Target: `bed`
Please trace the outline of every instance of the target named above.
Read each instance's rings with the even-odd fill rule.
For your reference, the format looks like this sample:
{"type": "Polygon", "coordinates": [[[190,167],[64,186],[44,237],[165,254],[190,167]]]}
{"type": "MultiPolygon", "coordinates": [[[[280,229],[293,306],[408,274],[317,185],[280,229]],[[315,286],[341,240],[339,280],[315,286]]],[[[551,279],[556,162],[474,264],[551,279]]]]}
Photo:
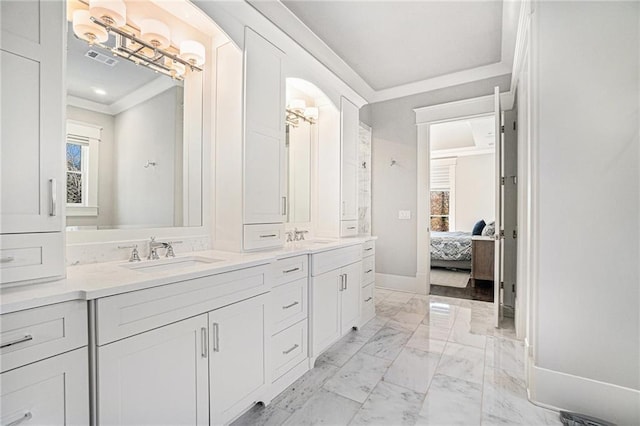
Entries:
{"type": "Polygon", "coordinates": [[[459,231],[453,232],[437,232],[435,231],[431,233],[430,255],[431,259],[431,267],[440,267],[454,269],[471,269],[471,241],[472,233],[459,231]]]}

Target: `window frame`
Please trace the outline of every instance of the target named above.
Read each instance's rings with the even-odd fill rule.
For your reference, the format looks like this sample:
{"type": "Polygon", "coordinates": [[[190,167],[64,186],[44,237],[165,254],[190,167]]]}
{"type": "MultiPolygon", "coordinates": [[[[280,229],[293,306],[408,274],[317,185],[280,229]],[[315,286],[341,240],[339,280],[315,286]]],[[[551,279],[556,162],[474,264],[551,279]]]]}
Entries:
{"type": "Polygon", "coordinates": [[[453,232],[456,230],[455,223],[455,214],[456,210],[455,205],[455,189],[456,185],[455,181],[457,158],[445,158],[443,159],[432,159],[429,165],[433,168],[448,168],[448,187],[444,186],[440,187],[436,185],[434,187],[431,177],[431,169],[430,172],[429,202],[429,222],[428,226],[431,230],[431,217],[448,217],[449,222],[448,223],[449,230],[445,232],[453,232]],[[449,215],[431,215],[431,205],[430,201],[432,192],[449,192],[449,215]]]}
{"type": "MultiPolygon", "coordinates": [[[[101,137],[102,127],[91,124],[71,120],[67,120],[67,127],[65,143],[65,153],[67,143],[81,145],[81,163],[82,189],[82,203],[66,203],[66,216],[98,216],[98,175],[99,153],[99,144],[101,137]]],[[[65,166],[65,178],[69,170],[65,166]]]]}

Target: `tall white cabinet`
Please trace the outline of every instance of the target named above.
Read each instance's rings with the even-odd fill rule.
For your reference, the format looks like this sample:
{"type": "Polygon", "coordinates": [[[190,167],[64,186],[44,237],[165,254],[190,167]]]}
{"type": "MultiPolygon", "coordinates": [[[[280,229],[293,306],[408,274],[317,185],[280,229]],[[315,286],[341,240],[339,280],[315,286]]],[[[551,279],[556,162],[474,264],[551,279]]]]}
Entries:
{"type": "Polygon", "coordinates": [[[358,140],[359,110],[357,106],[342,96],[339,111],[331,105],[320,106],[318,125],[320,143],[318,147],[318,195],[317,232],[319,236],[334,237],[344,237],[357,235],[358,231],[358,140]]]}
{"type": "Polygon", "coordinates": [[[244,52],[240,52],[231,42],[217,48],[216,65],[217,81],[222,82],[217,86],[216,107],[216,244],[218,248],[237,251],[255,250],[281,246],[284,242],[284,225],[287,205],[285,131],[284,121],[285,101],[285,84],[282,70],[284,53],[247,26],[245,33],[244,52]],[[240,123],[237,117],[244,117],[240,123]]]}
{"type": "Polygon", "coordinates": [[[1,229],[0,267],[2,271],[2,284],[60,277],[64,275],[63,222],[65,184],[63,170],[64,122],[63,50],[66,27],[64,2],[34,1],[2,1],[0,5],[1,27],[0,47],[1,135],[0,225],[1,229]]]}

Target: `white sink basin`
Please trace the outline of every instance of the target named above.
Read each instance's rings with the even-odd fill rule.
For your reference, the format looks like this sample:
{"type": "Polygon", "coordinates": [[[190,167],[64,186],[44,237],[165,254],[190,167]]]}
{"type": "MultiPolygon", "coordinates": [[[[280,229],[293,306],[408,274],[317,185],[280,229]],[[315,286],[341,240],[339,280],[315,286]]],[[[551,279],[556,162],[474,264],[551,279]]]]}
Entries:
{"type": "Polygon", "coordinates": [[[197,256],[188,256],[186,257],[172,258],[168,259],[145,261],[137,263],[131,263],[120,265],[123,267],[143,272],[156,272],[177,270],[205,264],[209,264],[222,261],[221,259],[208,258],[197,256]]]}
{"type": "Polygon", "coordinates": [[[322,245],[327,244],[335,242],[331,240],[304,240],[302,241],[298,241],[297,243],[301,245],[306,245],[310,246],[315,245],[322,245]]]}

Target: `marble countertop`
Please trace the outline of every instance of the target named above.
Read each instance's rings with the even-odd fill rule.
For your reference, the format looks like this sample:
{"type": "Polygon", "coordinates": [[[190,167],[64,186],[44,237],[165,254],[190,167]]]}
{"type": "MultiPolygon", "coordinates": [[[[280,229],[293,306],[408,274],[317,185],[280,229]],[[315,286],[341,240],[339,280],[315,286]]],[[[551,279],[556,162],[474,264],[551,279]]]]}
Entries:
{"type": "MultiPolygon", "coordinates": [[[[362,243],[377,237],[352,237],[341,239],[318,239],[287,244],[283,248],[275,250],[245,253],[237,253],[215,250],[191,252],[177,255],[176,258],[197,256],[217,260],[212,263],[205,263],[177,269],[150,271],[142,271],[130,268],[131,264],[126,261],[119,261],[81,265],[68,267],[66,278],[51,282],[19,286],[3,289],[0,293],[0,314],[73,300],[90,300],[114,295],[231,271],[256,266],[268,264],[278,260],[298,255],[312,254],[362,243]]],[[[156,261],[142,261],[140,265],[145,262],[151,263],[156,261]]]]}

